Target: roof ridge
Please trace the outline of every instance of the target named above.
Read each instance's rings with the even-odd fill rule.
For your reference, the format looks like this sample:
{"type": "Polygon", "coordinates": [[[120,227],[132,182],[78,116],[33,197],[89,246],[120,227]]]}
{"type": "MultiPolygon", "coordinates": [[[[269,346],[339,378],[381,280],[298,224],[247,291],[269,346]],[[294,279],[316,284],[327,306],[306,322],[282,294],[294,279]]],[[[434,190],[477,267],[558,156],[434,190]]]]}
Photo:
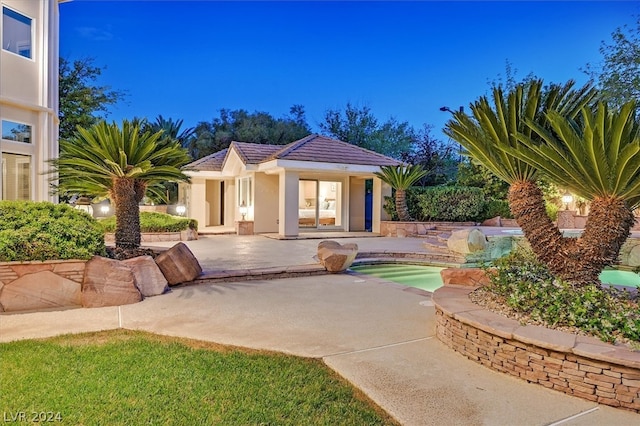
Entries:
{"type": "Polygon", "coordinates": [[[296,150],[300,147],[304,145],[308,142],[318,137],[318,134],[311,134],[303,138],[286,145],[282,149],[277,151],[264,161],[271,160],[281,158],[287,155],[296,150]]]}

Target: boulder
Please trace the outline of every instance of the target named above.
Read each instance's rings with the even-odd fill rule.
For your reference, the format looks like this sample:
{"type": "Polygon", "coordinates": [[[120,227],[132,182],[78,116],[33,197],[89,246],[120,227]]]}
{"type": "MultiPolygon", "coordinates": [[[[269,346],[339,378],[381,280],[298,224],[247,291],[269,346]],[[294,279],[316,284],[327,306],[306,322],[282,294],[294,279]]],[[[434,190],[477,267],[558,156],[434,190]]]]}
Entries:
{"type": "Polygon", "coordinates": [[[457,285],[472,286],[474,287],[489,284],[489,279],[485,273],[485,271],[479,268],[448,268],[440,271],[441,277],[444,285],[457,285]]]}
{"type": "Polygon", "coordinates": [[[30,274],[25,274],[8,284],[1,287],[0,300],[0,304],[6,312],[47,309],[56,308],[79,307],[81,304],[81,284],[65,278],[50,271],[40,271],[30,274]]]}
{"type": "Polygon", "coordinates": [[[496,217],[488,219],[487,219],[481,223],[481,226],[502,227],[502,219],[500,216],[496,216],[496,217]]]}
{"type": "Polygon", "coordinates": [[[358,248],[357,244],[346,244],[342,245],[336,241],[326,240],[318,243],[317,255],[320,262],[328,272],[336,273],[345,271],[352,264],[358,253],[358,248]]]}
{"type": "Polygon", "coordinates": [[[142,295],[145,297],[153,296],[162,294],[169,289],[167,280],[154,260],[151,256],[139,256],[122,261],[131,268],[135,278],[136,286],[142,295]]]}
{"type": "Polygon", "coordinates": [[[476,228],[469,229],[464,229],[456,231],[453,231],[447,241],[447,246],[450,251],[462,254],[467,254],[482,251],[486,248],[487,239],[483,232],[476,228]]]}
{"type": "Polygon", "coordinates": [[[156,257],[155,261],[165,277],[169,285],[176,285],[181,283],[193,281],[202,273],[202,269],[198,261],[188,247],[183,243],[178,243],[156,257]]]}
{"type": "Polygon", "coordinates": [[[82,288],[82,306],[90,307],[116,306],[136,303],[142,300],[142,296],[135,284],[135,277],[131,268],[126,264],[117,260],[95,256],[86,263],[84,278],[82,288]]]}

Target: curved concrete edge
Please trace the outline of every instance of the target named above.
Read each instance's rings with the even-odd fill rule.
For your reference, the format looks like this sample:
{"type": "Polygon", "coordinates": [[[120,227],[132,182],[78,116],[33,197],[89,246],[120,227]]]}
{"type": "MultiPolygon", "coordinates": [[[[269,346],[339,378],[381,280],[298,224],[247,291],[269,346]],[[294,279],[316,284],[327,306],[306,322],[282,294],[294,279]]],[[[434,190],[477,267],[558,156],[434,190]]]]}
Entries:
{"type": "Polygon", "coordinates": [[[532,325],[522,325],[517,321],[487,310],[471,302],[467,295],[476,288],[460,286],[444,286],[434,292],[432,299],[439,317],[448,317],[452,323],[445,319],[438,321],[437,337],[446,345],[469,358],[492,369],[519,377],[525,380],[590,400],[616,407],[621,407],[640,413],[640,353],[626,347],[610,344],[593,337],[583,336],[532,325]],[[553,370],[569,380],[565,386],[560,383],[548,382],[548,370],[553,370]],[[515,354],[515,361],[504,356],[501,346],[515,354]],[[465,342],[471,336],[463,330],[464,326],[470,327],[473,342],[465,342]]]}

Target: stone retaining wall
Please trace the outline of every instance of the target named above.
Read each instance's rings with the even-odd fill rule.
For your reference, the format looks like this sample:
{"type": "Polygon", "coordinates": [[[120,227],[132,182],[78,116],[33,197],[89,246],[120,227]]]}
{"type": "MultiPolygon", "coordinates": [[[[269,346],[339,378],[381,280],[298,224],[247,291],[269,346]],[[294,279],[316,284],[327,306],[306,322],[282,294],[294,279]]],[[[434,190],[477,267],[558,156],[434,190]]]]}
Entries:
{"type": "Polygon", "coordinates": [[[18,311],[48,308],[73,307],[81,305],[80,296],[86,261],[78,260],[57,260],[53,261],[0,262],[0,311],[18,311]]]}
{"type": "Polygon", "coordinates": [[[476,362],[494,370],[571,395],[602,404],[626,409],[640,413],[640,354],[623,347],[612,345],[587,336],[579,336],[535,326],[522,326],[516,321],[482,309],[468,299],[469,288],[454,288],[445,286],[434,293],[434,301],[436,308],[436,334],[438,339],[457,352],[476,362]]]}
{"type": "Polygon", "coordinates": [[[408,222],[394,221],[380,221],[380,235],[386,237],[396,237],[400,238],[416,236],[422,236],[427,235],[428,231],[436,229],[436,226],[458,226],[462,227],[469,226],[475,226],[476,222],[420,222],[412,221],[408,222]]]}
{"type": "MultiPolygon", "coordinates": [[[[174,232],[150,233],[141,233],[141,243],[158,242],[185,241],[197,240],[198,236],[197,231],[192,229],[188,229],[184,231],[174,232]]],[[[107,233],[105,236],[105,242],[110,243],[115,242],[115,234],[111,233],[107,233]]]]}

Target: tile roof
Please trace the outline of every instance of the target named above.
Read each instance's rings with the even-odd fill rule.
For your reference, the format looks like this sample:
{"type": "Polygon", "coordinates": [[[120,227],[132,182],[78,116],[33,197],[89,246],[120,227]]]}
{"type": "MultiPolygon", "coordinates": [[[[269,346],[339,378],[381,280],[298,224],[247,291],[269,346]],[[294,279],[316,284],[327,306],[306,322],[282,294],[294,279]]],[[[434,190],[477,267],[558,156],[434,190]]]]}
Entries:
{"type": "Polygon", "coordinates": [[[240,142],[233,141],[229,148],[195,161],[186,166],[187,170],[208,171],[221,171],[229,151],[233,148],[245,164],[257,164],[277,159],[301,161],[348,164],[377,166],[392,165],[400,165],[400,161],[366,149],[344,142],[319,135],[313,134],[287,145],[275,145],[240,142]]]}
{"type": "Polygon", "coordinates": [[[273,155],[269,160],[274,159],[335,163],[379,166],[388,165],[398,165],[402,162],[375,152],[344,142],[319,135],[313,134],[287,145],[273,155]]]}
{"type": "Polygon", "coordinates": [[[185,170],[206,171],[221,171],[225,159],[228,151],[228,149],[227,148],[199,159],[189,164],[184,167],[185,170]]]}

